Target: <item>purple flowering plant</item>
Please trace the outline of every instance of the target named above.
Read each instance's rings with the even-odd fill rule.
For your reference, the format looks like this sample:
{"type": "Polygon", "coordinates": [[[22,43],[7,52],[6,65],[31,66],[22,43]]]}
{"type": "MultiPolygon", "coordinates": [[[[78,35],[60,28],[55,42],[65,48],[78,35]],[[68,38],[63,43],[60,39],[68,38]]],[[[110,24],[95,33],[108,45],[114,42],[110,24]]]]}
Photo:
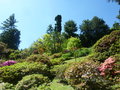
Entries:
{"type": "Polygon", "coordinates": [[[5,61],[3,64],[2,62],[2,66],[8,66],[18,63],[16,61],[12,60],[7,60],[9,61],[5,61]]]}

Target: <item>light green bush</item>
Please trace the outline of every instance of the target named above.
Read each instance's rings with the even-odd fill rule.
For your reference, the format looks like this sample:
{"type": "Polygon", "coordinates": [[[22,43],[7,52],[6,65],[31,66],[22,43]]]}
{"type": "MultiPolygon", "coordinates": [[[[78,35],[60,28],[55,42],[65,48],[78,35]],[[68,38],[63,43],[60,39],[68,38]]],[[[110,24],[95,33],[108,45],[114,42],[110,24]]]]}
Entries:
{"type": "Polygon", "coordinates": [[[0,68],[0,80],[2,80],[4,82],[15,83],[20,80],[21,80],[23,76],[33,74],[38,74],[36,73],[47,75],[48,74],[48,70],[46,65],[41,64],[37,63],[33,63],[26,62],[22,63],[18,63],[10,66],[5,66],[0,68]]]}
{"type": "Polygon", "coordinates": [[[81,47],[81,43],[80,39],[74,37],[70,37],[72,38],[69,38],[67,45],[67,49],[70,50],[72,50],[77,49],[81,47]]]}
{"type": "Polygon", "coordinates": [[[43,84],[44,83],[48,83],[51,81],[47,78],[49,77],[46,77],[40,74],[34,74],[30,75],[23,77],[24,78],[20,81],[18,83],[15,88],[15,90],[28,90],[32,88],[35,90],[36,86],[37,88],[38,86],[43,84]]]}
{"type": "Polygon", "coordinates": [[[5,82],[1,83],[0,84],[0,90],[14,90],[14,85],[9,83],[3,83],[5,82]]]}

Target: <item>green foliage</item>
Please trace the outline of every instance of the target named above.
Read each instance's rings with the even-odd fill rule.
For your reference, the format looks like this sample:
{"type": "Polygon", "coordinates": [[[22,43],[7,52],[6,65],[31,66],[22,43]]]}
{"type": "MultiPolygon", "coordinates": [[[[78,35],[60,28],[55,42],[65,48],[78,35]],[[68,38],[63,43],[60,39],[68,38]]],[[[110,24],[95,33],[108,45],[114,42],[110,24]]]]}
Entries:
{"type": "Polygon", "coordinates": [[[5,66],[0,68],[0,80],[2,80],[4,82],[15,83],[20,80],[21,80],[22,77],[26,75],[35,74],[42,74],[47,75],[48,74],[48,70],[46,65],[41,64],[37,63],[31,63],[26,62],[22,63],[18,63],[10,66],[5,66]]]}
{"type": "Polygon", "coordinates": [[[116,84],[111,86],[112,90],[119,90],[120,88],[120,83],[116,84]]]}
{"type": "Polygon", "coordinates": [[[62,53],[56,53],[51,56],[52,59],[61,57],[62,55],[62,53]]]}
{"type": "Polygon", "coordinates": [[[9,49],[7,49],[7,45],[5,43],[1,42],[0,43],[0,56],[1,58],[5,58],[7,53],[9,52],[9,49]]]}
{"type": "Polygon", "coordinates": [[[74,90],[74,88],[69,85],[66,85],[63,83],[58,79],[54,79],[51,83],[47,85],[48,84],[43,84],[38,87],[37,90],[74,90]]]}
{"type": "Polygon", "coordinates": [[[73,53],[76,54],[76,57],[81,57],[89,55],[92,51],[91,48],[82,48],[77,50],[73,53]]]}
{"type": "Polygon", "coordinates": [[[48,77],[46,77],[40,74],[34,74],[30,75],[23,77],[24,78],[20,81],[18,83],[15,88],[15,90],[27,90],[32,88],[35,89],[32,87],[37,87],[42,84],[45,83],[49,83],[49,81],[48,77]]]}
{"type": "Polygon", "coordinates": [[[47,34],[51,34],[53,31],[54,30],[51,24],[48,26],[47,33],[47,34]]]}
{"type": "Polygon", "coordinates": [[[8,45],[8,48],[14,49],[18,49],[18,47],[20,43],[20,31],[17,30],[15,24],[16,22],[14,14],[12,15],[1,24],[3,24],[2,29],[4,30],[0,35],[0,41],[3,42],[8,45]]]}
{"type": "Polygon", "coordinates": [[[100,62],[101,61],[107,58],[112,55],[119,54],[120,52],[120,31],[119,30],[117,31],[118,30],[114,31],[109,35],[104,36],[104,37],[97,41],[97,43],[93,46],[95,53],[95,57],[99,58],[100,62]]]}
{"type": "Polygon", "coordinates": [[[110,29],[115,30],[120,30],[120,23],[116,23],[118,22],[114,23],[112,28],[110,29]]]}
{"type": "Polygon", "coordinates": [[[67,49],[69,50],[73,50],[77,49],[81,47],[81,43],[80,39],[72,37],[70,38],[69,39],[67,45],[67,49]]]}
{"type": "Polygon", "coordinates": [[[3,59],[8,59],[10,54],[13,50],[8,48],[7,46],[8,45],[2,42],[0,42],[0,58],[3,59]]]}
{"type": "Polygon", "coordinates": [[[52,65],[58,65],[62,63],[63,61],[63,59],[61,58],[53,58],[55,59],[51,59],[50,61],[52,65]]]}
{"type": "Polygon", "coordinates": [[[21,51],[17,50],[14,50],[9,56],[10,59],[16,59],[21,58],[21,51]]]}
{"type": "Polygon", "coordinates": [[[7,45],[5,43],[1,42],[0,43],[0,54],[5,52],[5,51],[7,47],[7,45]]]}
{"type": "Polygon", "coordinates": [[[68,60],[72,58],[74,56],[72,52],[67,52],[69,53],[62,54],[61,58],[63,58],[63,60],[68,60]]]}
{"type": "Polygon", "coordinates": [[[34,43],[33,44],[31,47],[34,51],[35,50],[37,49],[39,53],[43,52],[44,54],[44,52],[54,54],[52,53],[57,53],[61,51],[62,49],[61,44],[63,39],[61,38],[63,38],[60,33],[56,32],[52,32],[49,34],[45,34],[43,37],[43,39],[39,39],[34,43]]]}
{"type": "Polygon", "coordinates": [[[76,23],[72,20],[70,20],[66,22],[64,26],[65,33],[66,35],[65,34],[66,38],[75,37],[78,35],[75,33],[77,31],[77,27],[76,23]]]}
{"type": "Polygon", "coordinates": [[[16,27],[15,23],[17,23],[16,19],[15,18],[15,14],[13,14],[7,19],[5,19],[7,20],[2,23],[2,26],[3,24],[2,29],[5,30],[15,29],[16,27]]]}
{"type": "Polygon", "coordinates": [[[49,60],[48,56],[36,54],[32,54],[34,55],[29,55],[31,56],[27,57],[26,61],[31,62],[39,62],[45,64],[47,64],[49,67],[51,64],[49,60]]]}
{"type": "Polygon", "coordinates": [[[92,20],[84,20],[82,24],[80,26],[81,33],[80,37],[82,44],[82,46],[86,47],[90,47],[91,46],[98,40],[105,35],[109,33],[109,28],[107,24],[104,23],[106,22],[102,19],[95,16],[95,17],[92,18],[92,20]]]}
{"type": "Polygon", "coordinates": [[[0,84],[0,90],[14,90],[14,85],[9,83],[3,83],[5,82],[1,83],[0,84]]]}

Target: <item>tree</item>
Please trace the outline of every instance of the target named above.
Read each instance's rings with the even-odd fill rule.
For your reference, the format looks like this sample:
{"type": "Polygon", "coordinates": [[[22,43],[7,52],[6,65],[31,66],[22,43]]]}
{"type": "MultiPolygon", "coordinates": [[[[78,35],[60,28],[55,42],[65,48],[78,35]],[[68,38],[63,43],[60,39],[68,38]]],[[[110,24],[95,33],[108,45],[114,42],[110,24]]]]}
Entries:
{"type": "Polygon", "coordinates": [[[51,34],[54,30],[51,24],[48,26],[47,33],[47,34],[51,34]]]}
{"type": "Polygon", "coordinates": [[[82,24],[80,26],[80,32],[81,30],[80,38],[83,46],[85,47],[89,47],[93,45],[96,41],[105,35],[109,33],[110,30],[109,29],[108,25],[104,23],[106,22],[102,19],[95,16],[95,18],[94,16],[92,20],[84,20],[82,24]]]}
{"type": "Polygon", "coordinates": [[[55,18],[56,23],[55,26],[55,31],[61,33],[62,28],[61,24],[62,20],[62,16],[61,15],[57,15],[55,18]]]}
{"type": "Polygon", "coordinates": [[[67,48],[69,50],[75,50],[81,47],[81,43],[80,39],[73,37],[72,37],[68,39],[67,48]]]}
{"type": "Polygon", "coordinates": [[[1,27],[4,31],[5,30],[15,29],[16,27],[15,23],[17,23],[16,18],[15,20],[15,15],[13,14],[7,19],[5,19],[7,20],[2,23],[3,26],[1,27]]]}
{"type": "Polygon", "coordinates": [[[109,0],[107,1],[117,2],[120,6],[120,0],[109,0]]]}
{"type": "Polygon", "coordinates": [[[20,42],[20,32],[16,27],[15,23],[16,23],[15,15],[13,13],[8,19],[5,19],[7,20],[2,23],[2,26],[3,24],[2,29],[5,30],[1,33],[0,37],[0,41],[6,44],[7,44],[8,48],[14,49],[18,49],[20,42]]]}
{"type": "Polygon", "coordinates": [[[120,30],[120,23],[115,22],[113,25],[114,26],[110,29],[113,31],[114,30],[120,30]]]}
{"type": "Polygon", "coordinates": [[[72,20],[70,20],[66,22],[64,26],[64,28],[66,35],[67,38],[74,37],[78,36],[77,35],[75,32],[77,31],[77,27],[76,23],[72,20]]]}

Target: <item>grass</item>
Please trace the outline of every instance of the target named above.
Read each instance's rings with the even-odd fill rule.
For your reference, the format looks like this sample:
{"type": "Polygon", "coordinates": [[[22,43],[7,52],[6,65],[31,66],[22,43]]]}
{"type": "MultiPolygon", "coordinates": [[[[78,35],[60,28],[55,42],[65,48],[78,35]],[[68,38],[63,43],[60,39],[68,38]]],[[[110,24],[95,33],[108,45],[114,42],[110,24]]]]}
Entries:
{"type": "Polygon", "coordinates": [[[50,89],[53,90],[75,90],[69,85],[65,85],[61,83],[60,84],[58,79],[56,79],[52,81],[50,85],[50,89]]]}
{"type": "Polygon", "coordinates": [[[70,63],[77,62],[81,62],[86,61],[87,56],[83,56],[85,57],[81,57],[74,59],[76,58],[65,61],[65,63],[69,64],[70,63]]]}

